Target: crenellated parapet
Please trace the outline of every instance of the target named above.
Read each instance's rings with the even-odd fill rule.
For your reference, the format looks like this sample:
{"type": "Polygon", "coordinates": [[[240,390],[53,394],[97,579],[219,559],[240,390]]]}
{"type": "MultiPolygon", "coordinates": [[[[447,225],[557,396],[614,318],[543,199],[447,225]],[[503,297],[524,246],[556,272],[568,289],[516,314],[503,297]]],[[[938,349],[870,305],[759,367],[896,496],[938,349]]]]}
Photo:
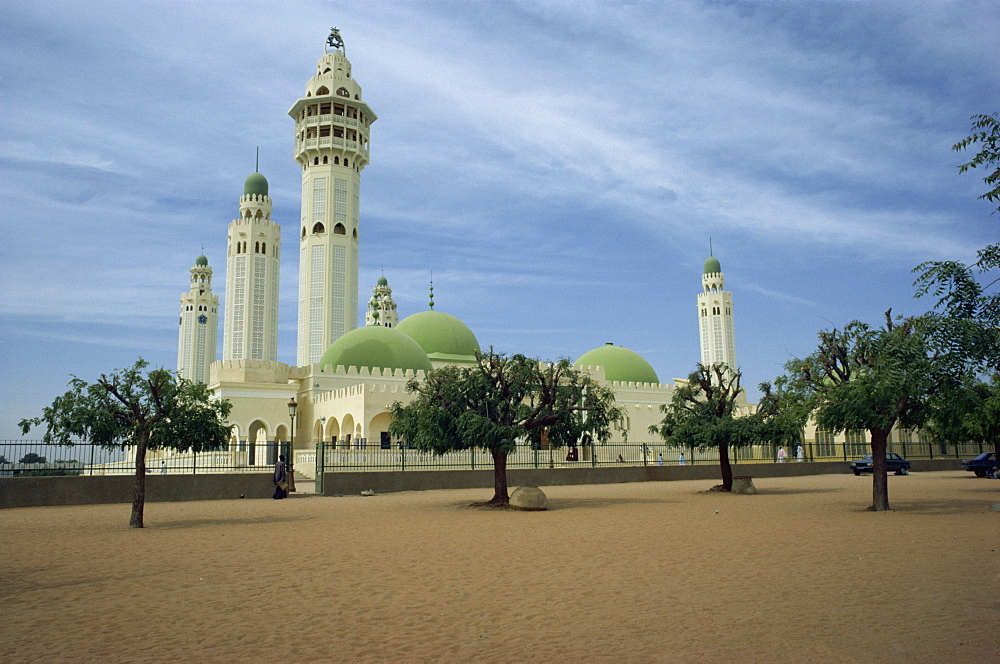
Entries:
{"type": "Polygon", "coordinates": [[[245,359],[232,359],[213,362],[210,368],[210,385],[231,382],[244,382],[286,384],[291,380],[298,379],[297,368],[283,363],[265,360],[245,359]]]}

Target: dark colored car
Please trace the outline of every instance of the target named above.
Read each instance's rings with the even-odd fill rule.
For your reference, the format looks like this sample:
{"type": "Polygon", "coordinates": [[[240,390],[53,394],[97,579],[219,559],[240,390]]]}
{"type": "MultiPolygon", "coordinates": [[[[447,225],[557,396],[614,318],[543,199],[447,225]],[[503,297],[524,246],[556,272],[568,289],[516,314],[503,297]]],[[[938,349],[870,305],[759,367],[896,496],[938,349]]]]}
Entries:
{"type": "Polygon", "coordinates": [[[974,472],[977,477],[986,477],[992,472],[993,468],[997,467],[997,463],[994,452],[984,452],[975,458],[970,460],[963,460],[962,465],[963,469],[969,471],[974,472]]]}
{"type": "MultiPolygon", "coordinates": [[[[905,475],[909,473],[911,463],[896,453],[886,453],[886,461],[887,471],[891,471],[898,475],[905,475]]],[[[850,467],[855,475],[860,475],[866,472],[873,472],[873,455],[870,453],[865,455],[860,459],[851,462],[850,467]]]]}

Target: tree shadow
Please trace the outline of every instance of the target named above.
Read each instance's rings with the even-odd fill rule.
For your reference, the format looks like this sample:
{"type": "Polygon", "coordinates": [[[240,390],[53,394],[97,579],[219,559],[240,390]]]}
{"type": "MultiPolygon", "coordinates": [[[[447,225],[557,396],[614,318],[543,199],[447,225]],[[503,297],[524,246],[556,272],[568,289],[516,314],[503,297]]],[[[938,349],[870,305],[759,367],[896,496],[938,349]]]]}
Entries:
{"type": "Polygon", "coordinates": [[[211,526],[257,526],[308,520],[301,517],[282,515],[272,515],[270,516],[235,518],[212,518],[165,521],[158,520],[151,524],[146,524],[142,530],[165,530],[195,528],[211,526]]]}

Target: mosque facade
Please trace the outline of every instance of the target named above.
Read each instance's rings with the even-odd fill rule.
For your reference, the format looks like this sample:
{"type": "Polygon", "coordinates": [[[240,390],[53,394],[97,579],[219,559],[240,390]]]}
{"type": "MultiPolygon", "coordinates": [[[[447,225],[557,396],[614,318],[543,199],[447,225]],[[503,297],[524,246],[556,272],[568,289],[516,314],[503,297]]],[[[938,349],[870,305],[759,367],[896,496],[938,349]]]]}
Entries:
{"type": "MultiPolygon", "coordinates": [[[[299,241],[298,327],[296,366],[277,362],[277,317],[282,228],[272,219],[267,179],[257,171],[247,178],[239,204],[239,217],[228,225],[223,358],[214,362],[214,345],[193,357],[187,350],[178,363],[190,377],[205,375],[212,394],[232,402],[233,449],[244,452],[247,466],[272,464],[281,446],[293,439],[296,473],[307,478],[313,473],[317,443],[323,442],[344,449],[389,449],[398,444],[389,438],[390,408],[394,402],[409,402],[405,384],[440,366],[473,364],[481,347],[475,333],[457,317],[434,308],[432,284],[429,308],[400,319],[388,280],[380,276],[368,301],[364,327],[359,327],[358,268],[361,243],[359,201],[361,172],[369,162],[370,131],[376,115],[363,100],[338,32],[334,30],[306,88],[289,113],[295,121],[295,159],[302,170],[301,214],[295,236],[299,241]],[[294,421],[287,407],[293,399],[297,406],[294,421]]],[[[584,354],[574,363],[616,394],[616,401],[627,410],[626,426],[629,441],[649,440],[648,427],[661,421],[660,405],[670,402],[674,385],[663,383],[648,361],[628,348],[607,343],[584,354]]],[[[702,336],[702,358],[736,361],[731,294],[722,290],[724,280],[717,258],[706,261],[702,293],[698,295],[699,315],[712,333],[702,336]]],[[[210,285],[211,270],[203,256],[197,259],[199,285],[210,285]]],[[[189,334],[182,300],[181,349],[189,334]]],[[[206,304],[215,314],[219,299],[208,290],[206,304]]],[[[621,432],[611,442],[622,441],[621,432]]]]}

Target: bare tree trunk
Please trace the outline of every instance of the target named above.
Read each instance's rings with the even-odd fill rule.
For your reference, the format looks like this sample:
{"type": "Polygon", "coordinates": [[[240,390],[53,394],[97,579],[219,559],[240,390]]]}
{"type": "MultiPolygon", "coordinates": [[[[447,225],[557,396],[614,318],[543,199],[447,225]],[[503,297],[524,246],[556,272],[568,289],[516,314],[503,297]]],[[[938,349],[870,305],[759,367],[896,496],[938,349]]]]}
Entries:
{"type": "Polygon", "coordinates": [[[719,447],[720,468],[722,477],[722,489],[725,491],[731,491],[733,482],[732,468],[729,456],[729,447],[727,443],[722,443],[719,447]]]}
{"type": "Polygon", "coordinates": [[[509,498],[506,469],[508,453],[492,452],[494,464],[494,484],[495,490],[494,497],[490,500],[488,504],[493,505],[509,505],[509,498]]]}
{"type": "Polygon", "coordinates": [[[147,436],[140,434],[136,447],[134,493],[133,498],[132,509],[129,527],[134,528],[143,528],[143,517],[145,497],[145,482],[146,468],[145,461],[147,441],[147,436]]]}
{"type": "Polygon", "coordinates": [[[890,511],[888,493],[886,457],[888,433],[888,429],[874,428],[869,430],[871,437],[871,449],[873,457],[873,501],[870,510],[875,511],[890,511]]]}

